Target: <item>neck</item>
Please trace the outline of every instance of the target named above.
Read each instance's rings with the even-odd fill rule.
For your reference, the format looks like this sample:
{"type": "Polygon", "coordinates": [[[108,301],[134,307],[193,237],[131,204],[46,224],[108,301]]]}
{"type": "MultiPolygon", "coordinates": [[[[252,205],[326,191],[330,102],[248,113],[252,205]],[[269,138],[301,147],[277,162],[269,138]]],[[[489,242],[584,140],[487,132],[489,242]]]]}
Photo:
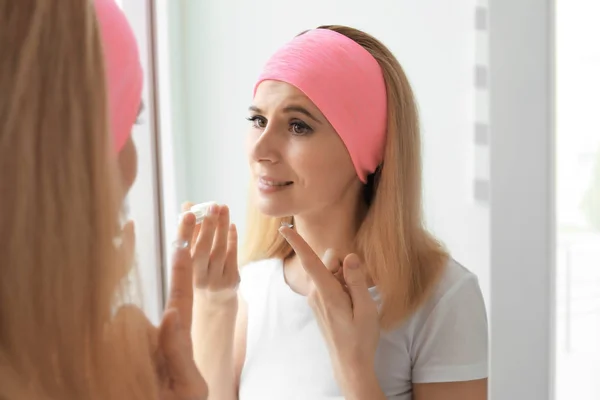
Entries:
{"type": "Polygon", "coordinates": [[[294,224],[297,231],[304,239],[318,256],[322,257],[327,249],[333,249],[340,253],[345,255],[354,252],[354,240],[363,218],[366,211],[366,206],[361,202],[357,201],[353,204],[348,204],[348,207],[340,206],[333,206],[327,209],[319,210],[319,212],[294,216],[294,224]]]}

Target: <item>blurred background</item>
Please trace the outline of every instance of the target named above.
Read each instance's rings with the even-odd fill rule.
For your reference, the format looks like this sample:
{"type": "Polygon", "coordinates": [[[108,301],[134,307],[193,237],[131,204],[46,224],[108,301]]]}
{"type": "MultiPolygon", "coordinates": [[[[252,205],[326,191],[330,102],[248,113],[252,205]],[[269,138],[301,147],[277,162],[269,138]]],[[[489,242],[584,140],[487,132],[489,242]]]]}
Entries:
{"type": "Polygon", "coordinates": [[[343,0],[290,2],[269,0],[120,0],[120,4],[134,26],[140,45],[146,76],[144,100],[148,106],[134,135],[140,158],[139,177],[128,199],[138,234],[138,255],[147,313],[157,322],[161,314],[168,275],[170,243],[174,240],[180,203],[187,200],[198,202],[213,200],[228,204],[243,235],[248,177],[244,141],[247,128],[246,112],[255,78],[271,53],[301,31],[324,24],[346,24],[373,34],[390,48],[402,64],[415,90],[422,118],[425,213],[429,228],[446,243],[455,258],[478,275],[487,305],[491,336],[490,391],[492,400],[600,400],[600,118],[600,24],[599,0],[343,0]]]}

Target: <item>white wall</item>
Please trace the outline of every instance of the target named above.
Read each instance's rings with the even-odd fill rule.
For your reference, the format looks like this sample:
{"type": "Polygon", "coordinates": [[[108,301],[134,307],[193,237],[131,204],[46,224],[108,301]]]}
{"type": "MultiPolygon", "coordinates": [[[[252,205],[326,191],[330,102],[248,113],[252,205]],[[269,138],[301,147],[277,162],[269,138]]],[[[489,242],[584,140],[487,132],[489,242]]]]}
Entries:
{"type": "Polygon", "coordinates": [[[177,67],[171,78],[176,86],[172,93],[172,109],[180,118],[175,129],[178,170],[185,174],[187,185],[177,187],[177,201],[188,199],[199,202],[213,200],[230,204],[233,218],[243,232],[247,179],[244,139],[248,126],[245,118],[254,81],[262,65],[275,49],[303,30],[323,24],[345,24],[365,30],[382,40],[398,57],[414,87],[421,111],[423,125],[426,214],[429,226],[443,239],[458,260],[479,275],[485,297],[489,300],[489,212],[486,208],[475,204],[472,199],[474,96],[473,74],[475,61],[474,0],[441,1],[437,0],[345,0],[329,1],[309,0],[299,3],[263,0],[247,1],[171,1],[169,18],[172,23],[171,63],[177,67]]]}

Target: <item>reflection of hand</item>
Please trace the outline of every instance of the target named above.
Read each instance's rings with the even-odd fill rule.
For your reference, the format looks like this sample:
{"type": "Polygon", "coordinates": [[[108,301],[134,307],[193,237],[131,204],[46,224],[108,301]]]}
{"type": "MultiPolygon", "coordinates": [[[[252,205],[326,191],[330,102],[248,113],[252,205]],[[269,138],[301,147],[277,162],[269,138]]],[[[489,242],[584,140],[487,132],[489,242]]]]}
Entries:
{"type": "MultiPolygon", "coordinates": [[[[363,371],[369,374],[374,374],[374,360],[379,338],[379,319],[377,307],[369,292],[366,277],[360,268],[360,260],[354,253],[345,257],[342,264],[343,278],[347,288],[347,293],[344,289],[343,284],[332,275],[326,266],[296,231],[284,226],[279,230],[292,247],[312,282],[308,298],[331,353],[337,379],[342,387],[346,385],[363,371]]],[[[336,257],[328,256],[328,262],[336,257]]]]}
{"type": "MultiPolygon", "coordinates": [[[[152,355],[153,363],[157,378],[157,384],[161,400],[206,400],[208,396],[208,390],[205,382],[194,364],[189,338],[189,331],[184,328],[176,310],[168,310],[165,314],[159,328],[154,327],[144,314],[142,310],[134,306],[124,306],[119,309],[115,318],[112,328],[115,335],[124,335],[133,328],[137,333],[137,339],[149,338],[149,350],[152,355]]],[[[139,365],[138,369],[146,366],[139,365]]]]}
{"type": "Polygon", "coordinates": [[[195,226],[195,218],[191,215],[185,215],[179,226],[177,243],[179,244],[174,251],[171,272],[171,285],[165,313],[158,332],[158,363],[161,381],[161,400],[206,400],[208,391],[206,383],[198,371],[194,362],[191,338],[191,334],[193,299],[193,272],[192,259],[189,246],[194,234],[195,226]]]}
{"type": "MultiPolygon", "coordinates": [[[[191,241],[192,245],[191,250],[194,279],[193,278],[195,293],[201,299],[216,302],[226,301],[236,297],[237,289],[240,279],[237,260],[237,250],[238,240],[236,226],[231,223],[228,206],[212,205],[202,223],[195,227],[191,241]]],[[[189,203],[184,205],[184,210],[188,211],[192,205],[189,203]]]]}
{"type": "MultiPolygon", "coordinates": [[[[233,338],[238,307],[237,289],[240,279],[237,261],[237,232],[234,224],[230,224],[228,207],[213,205],[200,225],[194,229],[190,255],[192,259],[193,277],[193,307],[192,338],[194,359],[208,385],[212,399],[228,399],[237,398],[234,374],[233,357],[233,338]]],[[[184,207],[184,211],[188,211],[192,204],[187,203],[184,207]]],[[[195,217],[189,213],[185,215],[195,221],[195,217]]]]}
{"type": "Polygon", "coordinates": [[[190,328],[183,326],[177,312],[173,310],[168,310],[165,314],[159,330],[159,353],[164,361],[162,366],[161,387],[160,400],[206,400],[208,397],[208,389],[206,383],[198,371],[194,362],[192,354],[192,348],[190,338],[190,328]]]}
{"type": "Polygon", "coordinates": [[[135,226],[134,221],[128,220],[123,226],[120,233],[120,236],[116,238],[114,242],[118,249],[119,265],[122,265],[126,269],[125,272],[128,272],[133,267],[135,258],[135,226]]]}

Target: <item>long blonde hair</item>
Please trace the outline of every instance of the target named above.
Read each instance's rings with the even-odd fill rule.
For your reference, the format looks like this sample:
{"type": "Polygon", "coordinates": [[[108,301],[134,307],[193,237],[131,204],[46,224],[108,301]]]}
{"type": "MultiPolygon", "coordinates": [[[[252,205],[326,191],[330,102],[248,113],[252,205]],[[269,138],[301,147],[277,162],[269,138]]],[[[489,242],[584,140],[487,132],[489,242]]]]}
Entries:
{"type": "Polygon", "coordinates": [[[108,130],[104,69],[100,40],[92,2],[88,0],[64,0],[59,3],[45,0],[0,0],[0,370],[0,399],[156,399],[158,391],[152,357],[152,338],[145,326],[144,317],[114,321],[113,314],[126,289],[120,290],[128,269],[113,242],[117,230],[122,191],[108,130]]]}
{"type": "MultiPolygon", "coordinates": [[[[349,37],[369,51],[381,66],[386,84],[388,108],[388,130],[383,164],[370,178],[364,189],[369,208],[355,239],[355,249],[364,260],[369,273],[382,297],[381,324],[384,329],[390,329],[400,323],[418,308],[427,297],[438,280],[448,259],[448,255],[444,248],[424,227],[422,213],[422,198],[421,145],[417,107],[411,87],[398,61],[382,43],[364,32],[344,26],[321,26],[322,29],[330,29],[349,37]]],[[[291,218],[272,218],[260,213],[253,203],[253,196],[249,196],[247,235],[243,254],[245,263],[267,258],[287,258],[294,252],[289,245],[277,232],[282,222],[291,223],[291,218]]]]}

